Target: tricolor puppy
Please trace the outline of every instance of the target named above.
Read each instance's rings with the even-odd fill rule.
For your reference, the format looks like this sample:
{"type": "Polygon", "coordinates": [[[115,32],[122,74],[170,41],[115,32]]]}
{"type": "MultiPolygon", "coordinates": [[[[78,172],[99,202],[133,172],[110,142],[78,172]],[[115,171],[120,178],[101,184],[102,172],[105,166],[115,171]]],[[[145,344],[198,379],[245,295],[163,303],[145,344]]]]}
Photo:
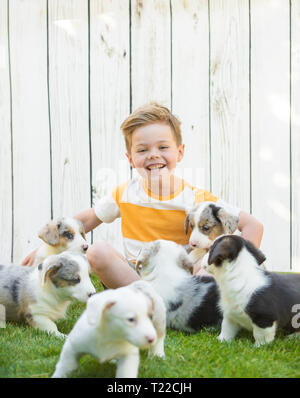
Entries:
{"type": "Polygon", "coordinates": [[[293,318],[295,314],[293,306],[300,303],[300,275],[285,275],[263,270],[260,266],[265,259],[264,254],[251,243],[239,236],[228,235],[217,238],[202,261],[203,268],[214,275],[219,286],[221,297],[220,304],[223,311],[223,318],[221,332],[218,338],[222,341],[229,341],[235,337],[238,331],[242,328],[252,331],[257,346],[273,341],[277,328],[283,328],[293,332],[300,330],[300,325],[294,325],[293,318]]]}
{"type": "Polygon", "coordinates": [[[193,265],[188,256],[185,249],[181,246],[171,241],[159,240],[147,244],[138,256],[136,266],[139,273],[142,279],[149,282],[152,286],[163,299],[167,309],[167,326],[174,329],[190,332],[194,332],[203,327],[215,326],[221,323],[222,315],[218,307],[219,297],[218,287],[213,277],[209,276],[191,275],[193,270],[193,265]]]}
{"type": "Polygon", "coordinates": [[[233,234],[236,230],[238,225],[239,219],[238,217],[226,211],[223,207],[217,206],[212,202],[205,202],[196,206],[189,211],[188,211],[185,223],[185,230],[187,235],[189,226],[192,230],[189,241],[190,246],[192,250],[190,256],[193,262],[199,261],[205,255],[215,239],[219,236],[225,234],[233,234]]]}
{"type": "Polygon", "coordinates": [[[58,254],[64,251],[69,251],[81,253],[85,253],[88,249],[88,245],[86,241],[85,231],[81,222],[73,218],[60,218],[56,220],[52,220],[42,228],[38,236],[45,242],[38,250],[35,257],[34,265],[38,265],[47,257],[51,255],[58,254]]]}
{"type": "Polygon", "coordinates": [[[58,255],[49,256],[43,263],[36,267],[25,267],[17,265],[0,265],[0,304],[5,305],[6,319],[16,321],[23,320],[33,327],[56,335],[60,337],[64,337],[64,335],[58,331],[54,321],[64,317],[68,306],[72,300],[87,301],[88,297],[95,293],[95,289],[90,280],[89,275],[89,265],[84,255],[78,254],[65,253],[58,255]]]}
{"type": "Polygon", "coordinates": [[[77,368],[80,357],[85,354],[90,354],[101,362],[117,359],[117,366],[116,377],[137,377],[139,362],[139,348],[149,348],[149,354],[164,357],[164,343],[166,323],[166,310],[161,298],[145,281],[138,281],[130,285],[113,290],[110,289],[92,296],[87,303],[87,307],[68,336],[64,345],[54,373],[52,377],[66,377],[69,373],[77,368]]]}

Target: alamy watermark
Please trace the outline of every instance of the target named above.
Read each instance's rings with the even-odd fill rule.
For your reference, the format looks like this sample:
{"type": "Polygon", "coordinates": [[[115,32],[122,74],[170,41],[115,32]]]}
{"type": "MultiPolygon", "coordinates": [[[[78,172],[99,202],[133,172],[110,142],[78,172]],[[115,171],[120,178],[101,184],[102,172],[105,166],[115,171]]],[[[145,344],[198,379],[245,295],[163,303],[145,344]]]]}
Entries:
{"type": "Polygon", "coordinates": [[[6,326],[6,313],[5,306],[0,304],[0,328],[5,328],[6,326]]]}
{"type": "Polygon", "coordinates": [[[295,329],[299,329],[300,327],[300,304],[294,304],[291,311],[294,313],[296,313],[297,314],[293,316],[292,321],[292,327],[295,329]]]}

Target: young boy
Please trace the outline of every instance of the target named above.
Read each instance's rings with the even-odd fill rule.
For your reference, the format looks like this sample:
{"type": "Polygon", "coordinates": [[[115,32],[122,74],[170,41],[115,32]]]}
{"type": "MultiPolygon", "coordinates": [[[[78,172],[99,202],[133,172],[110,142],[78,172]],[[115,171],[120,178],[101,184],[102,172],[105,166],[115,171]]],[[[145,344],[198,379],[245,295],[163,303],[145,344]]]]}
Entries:
{"type": "MultiPolygon", "coordinates": [[[[103,222],[110,223],[120,216],[126,258],[105,241],[98,241],[91,245],[87,252],[87,256],[93,270],[106,287],[115,288],[126,285],[140,278],[127,260],[134,262],[145,242],[161,239],[172,240],[183,245],[187,245],[189,238],[184,232],[185,209],[207,200],[227,205],[209,192],[202,189],[196,189],[174,174],[177,163],[181,161],[184,155],[184,146],[181,135],[180,122],[166,107],[153,103],[135,110],[122,124],[121,128],[125,139],[127,151],[126,155],[131,166],[137,170],[139,176],[130,181],[115,188],[112,194],[103,197],[96,203],[95,207],[82,212],[75,216],[83,223],[86,232],[91,231],[103,222]]],[[[238,228],[243,236],[259,247],[263,232],[263,226],[251,215],[233,208],[239,218],[238,228]]],[[[29,265],[32,261],[33,254],[23,261],[23,265],[29,265]]]]}

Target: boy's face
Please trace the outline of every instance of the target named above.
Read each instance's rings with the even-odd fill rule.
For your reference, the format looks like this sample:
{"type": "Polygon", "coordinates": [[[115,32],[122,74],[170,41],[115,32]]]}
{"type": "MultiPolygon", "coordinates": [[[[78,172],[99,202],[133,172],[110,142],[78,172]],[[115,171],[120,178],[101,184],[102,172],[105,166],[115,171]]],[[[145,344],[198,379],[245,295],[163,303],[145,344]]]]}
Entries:
{"type": "Polygon", "coordinates": [[[153,123],[136,129],[132,134],[131,153],[126,153],[127,156],[132,167],[137,169],[138,173],[144,178],[159,179],[172,175],[177,164],[182,158],[184,154],[184,144],[177,146],[175,138],[170,126],[168,124],[160,123],[153,123]]]}

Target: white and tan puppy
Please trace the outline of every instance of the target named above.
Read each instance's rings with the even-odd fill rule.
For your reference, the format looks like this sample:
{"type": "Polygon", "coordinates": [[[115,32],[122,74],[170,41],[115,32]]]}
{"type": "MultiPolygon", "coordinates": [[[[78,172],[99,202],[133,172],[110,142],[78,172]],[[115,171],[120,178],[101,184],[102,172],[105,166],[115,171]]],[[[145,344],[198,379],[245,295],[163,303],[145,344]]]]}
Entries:
{"type": "Polygon", "coordinates": [[[284,275],[274,272],[269,272],[262,269],[261,265],[265,259],[264,254],[251,243],[240,236],[230,235],[218,237],[203,259],[202,265],[205,270],[213,274],[220,288],[220,304],[223,311],[223,317],[221,333],[218,337],[220,341],[231,341],[240,329],[246,329],[253,332],[256,347],[273,341],[277,329],[281,328],[298,333],[300,329],[299,323],[293,324],[293,319],[295,315],[294,306],[298,306],[300,302],[300,275],[284,275]]]}
{"type": "Polygon", "coordinates": [[[216,326],[220,324],[222,319],[222,314],[218,307],[219,295],[217,284],[212,276],[192,275],[193,265],[183,246],[179,245],[174,242],[165,240],[158,240],[147,244],[138,256],[136,267],[142,279],[150,283],[163,299],[167,310],[167,326],[174,329],[190,332],[195,332],[204,327],[216,326]]]}
{"type": "Polygon", "coordinates": [[[56,335],[60,337],[64,337],[64,335],[58,331],[54,321],[64,317],[68,306],[72,300],[87,301],[88,297],[95,293],[95,289],[90,280],[89,275],[89,265],[84,255],[65,252],[59,255],[50,256],[42,263],[36,267],[25,267],[17,265],[0,265],[0,304],[4,305],[7,320],[17,321],[21,320],[25,321],[33,327],[56,335]]]}
{"type": "Polygon", "coordinates": [[[60,218],[56,220],[52,220],[42,228],[38,235],[44,242],[42,246],[38,250],[35,257],[34,265],[38,265],[46,258],[51,255],[62,253],[64,251],[70,251],[80,253],[85,253],[88,248],[88,244],[86,240],[85,232],[81,222],[73,218],[60,218]]]}
{"type": "Polygon", "coordinates": [[[68,336],[63,348],[53,376],[55,378],[64,377],[77,368],[80,356],[84,354],[90,354],[101,362],[117,359],[117,366],[116,377],[137,377],[139,362],[139,348],[149,348],[149,354],[164,357],[164,343],[166,323],[165,307],[161,297],[145,282],[139,281],[127,286],[112,290],[110,289],[92,296],[87,303],[87,307],[68,336]]]}
{"type": "Polygon", "coordinates": [[[239,219],[236,215],[232,214],[224,208],[212,202],[205,202],[196,206],[187,212],[187,216],[185,222],[186,235],[188,231],[189,226],[192,231],[190,236],[189,243],[192,250],[190,253],[190,257],[194,263],[200,260],[207,252],[209,248],[217,237],[224,234],[233,234],[236,230],[238,225],[239,219]]]}

